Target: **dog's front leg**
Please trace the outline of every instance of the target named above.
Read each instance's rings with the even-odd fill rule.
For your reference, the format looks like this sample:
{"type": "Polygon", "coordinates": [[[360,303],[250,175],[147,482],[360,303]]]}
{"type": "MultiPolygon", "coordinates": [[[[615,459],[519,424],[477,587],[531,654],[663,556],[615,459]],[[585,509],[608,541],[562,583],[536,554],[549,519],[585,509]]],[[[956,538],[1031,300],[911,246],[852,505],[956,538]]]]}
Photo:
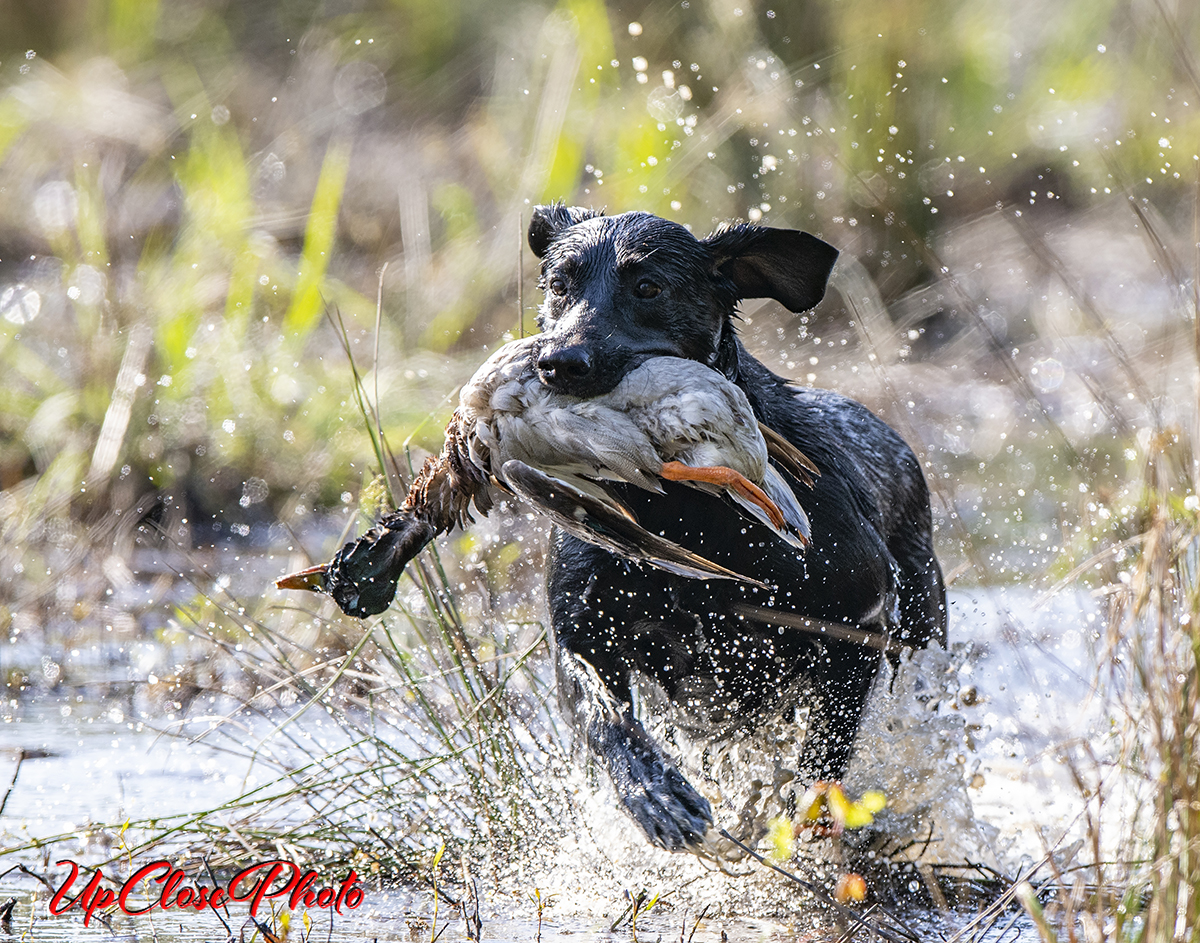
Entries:
{"type": "Polygon", "coordinates": [[[560,642],[557,654],[559,696],[585,740],[589,752],[603,764],[623,805],[653,844],[673,852],[699,848],[712,822],[711,804],[692,787],[632,714],[628,688],[618,691],[604,681],[595,667],[560,642]]]}
{"type": "Polygon", "coordinates": [[[676,618],[662,579],[598,548],[557,531],[551,543],[548,571],[548,599],[552,618],[559,701],[590,753],[603,764],[624,807],[654,844],[676,852],[700,846],[713,820],[710,805],[688,782],[634,715],[630,686],[630,669],[636,667],[669,686],[678,673],[685,671],[686,652],[674,651],[638,636],[642,626],[676,618]]]}

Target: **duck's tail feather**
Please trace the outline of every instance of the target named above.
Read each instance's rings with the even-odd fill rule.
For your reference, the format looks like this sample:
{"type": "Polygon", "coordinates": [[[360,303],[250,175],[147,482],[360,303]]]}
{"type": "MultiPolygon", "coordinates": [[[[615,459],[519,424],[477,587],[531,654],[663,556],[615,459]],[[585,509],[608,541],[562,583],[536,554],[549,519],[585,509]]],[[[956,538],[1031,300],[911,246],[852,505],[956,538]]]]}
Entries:
{"type": "Polygon", "coordinates": [[[771,464],[767,463],[763,480],[757,485],[726,466],[689,468],[674,461],[663,464],[663,476],[710,494],[725,497],[735,504],[743,515],[759,522],[770,529],[781,539],[803,552],[811,540],[811,527],[807,516],[786,480],[771,464]]]}
{"type": "Polygon", "coordinates": [[[603,500],[574,486],[569,482],[549,476],[519,461],[511,460],[503,465],[502,476],[514,492],[529,502],[572,535],[623,556],[650,564],[671,573],[697,579],[733,579],[762,588],[770,588],[767,584],[726,568],[667,539],[653,534],[641,527],[627,508],[611,496],[603,500]]]}
{"type": "Polygon", "coordinates": [[[769,456],[777,462],[786,471],[806,486],[812,488],[814,484],[814,476],[819,477],[820,473],[816,465],[799,449],[784,437],[759,421],[759,429],[766,443],[769,456]]]}
{"type": "Polygon", "coordinates": [[[771,483],[768,479],[764,479],[762,491],[766,492],[784,516],[783,527],[777,526],[763,507],[732,488],[722,490],[718,493],[733,502],[744,516],[757,521],[769,529],[780,539],[801,551],[805,550],[809,543],[811,532],[806,514],[798,504],[781,478],[779,483],[783,485],[783,491],[775,491],[768,487],[771,483]]]}
{"type": "Polygon", "coordinates": [[[777,533],[784,539],[801,550],[807,547],[811,540],[811,525],[806,513],[786,480],[773,466],[768,463],[761,487],[782,513],[785,521],[785,528],[777,533]]]}

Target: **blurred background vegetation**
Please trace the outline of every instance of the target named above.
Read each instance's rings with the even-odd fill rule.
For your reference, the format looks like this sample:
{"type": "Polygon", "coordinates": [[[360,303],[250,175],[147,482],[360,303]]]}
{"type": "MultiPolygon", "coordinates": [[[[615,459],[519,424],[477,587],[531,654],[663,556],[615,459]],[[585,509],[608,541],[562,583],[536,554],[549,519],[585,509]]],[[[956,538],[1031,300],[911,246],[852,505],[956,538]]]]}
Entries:
{"type": "Polygon", "coordinates": [[[745,333],[753,349],[786,376],[856,394],[903,428],[941,488],[942,553],[953,565],[973,553],[995,573],[1039,572],[1063,543],[1041,533],[1109,522],[1083,512],[1066,479],[1084,473],[1090,490],[1112,499],[1128,476],[1126,452],[1150,409],[1164,426],[1193,413],[1192,374],[1174,362],[1188,319],[1192,211],[1200,124],[1193,48],[1200,11],[1141,0],[990,6],[953,2],[780,3],[715,0],[640,3],[381,0],[238,4],[199,0],[9,3],[0,12],[0,359],[5,378],[0,398],[0,588],[10,612],[89,587],[59,578],[99,535],[116,570],[133,523],[148,516],[183,545],[233,540],[264,549],[312,512],[354,501],[369,466],[369,439],[352,406],[347,360],[324,308],[337,307],[391,437],[434,449],[456,385],[504,334],[531,327],[536,266],[519,248],[530,204],[553,200],[659,212],[703,232],[727,217],[808,229],[841,247],[845,258],[829,300],[811,316],[789,317],[772,305],[748,304],[745,333]],[[993,466],[992,482],[959,473],[993,466]]]}
{"type": "MultiPolygon", "coordinates": [[[[8,0],[0,10],[0,625],[11,642],[67,650],[88,639],[117,643],[190,625],[225,626],[230,638],[282,600],[265,587],[281,561],[256,570],[247,561],[271,552],[297,563],[329,554],[361,508],[366,521],[381,502],[370,427],[357,408],[347,349],[396,451],[436,449],[458,385],[499,342],[533,326],[537,269],[522,240],[531,205],[552,200],[661,213],[702,233],[729,217],[810,230],[843,250],[828,299],[806,316],[754,301],[743,306],[746,343],[780,374],[858,396],[900,429],[922,458],[934,489],[940,556],[956,578],[982,586],[1019,580],[1046,588],[1065,576],[1100,589],[1135,585],[1137,544],[1157,512],[1188,523],[1197,515],[1196,196],[1200,170],[1200,6],[1180,0],[1075,0],[990,4],[953,0],[609,0],[241,0],[8,0]],[[240,609],[179,589],[178,574],[201,573],[238,597],[240,609]]],[[[523,552],[514,531],[487,531],[452,545],[474,580],[453,583],[477,611],[536,584],[511,566],[523,552]]],[[[66,675],[9,663],[8,691],[42,690],[66,675]]],[[[216,679],[181,679],[161,697],[177,708],[216,679]]]]}

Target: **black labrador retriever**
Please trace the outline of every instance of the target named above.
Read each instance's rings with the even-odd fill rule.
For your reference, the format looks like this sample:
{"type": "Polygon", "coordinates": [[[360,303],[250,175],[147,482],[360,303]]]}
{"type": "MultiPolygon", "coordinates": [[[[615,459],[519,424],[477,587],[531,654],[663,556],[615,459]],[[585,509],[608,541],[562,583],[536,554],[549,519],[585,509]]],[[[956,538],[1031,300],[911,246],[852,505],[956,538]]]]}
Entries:
{"type": "Polygon", "coordinates": [[[729,581],[700,581],[638,566],[556,529],[551,538],[548,583],[560,701],[609,775],[623,804],[654,844],[675,851],[698,846],[713,822],[709,803],[688,783],[633,713],[630,675],[637,671],[657,682],[691,725],[714,738],[806,703],[810,712],[798,772],[804,783],[843,776],[865,702],[885,650],[946,641],[946,606],[942,575],[932,547],[929,493],[915,455],[893,430],[861,405],[834,392],[794,388],[747,353],[734,331],[736,304],[743,298],[773,297],[794,312],[808,310],[822,298],[837,250],[807,233],[746,225],[730,226],[698,241],[685,227],[643,212],[609,216],[590,209],[551,205],[534,209],[528,243],[541,262],[539,378],[556,391],[583,397],[606,393],[645,359],[663,355],[694,359],[722,373],[744,391],[760,420],[800,448],[821,470],[812,492],[792,482],[812,524],[812,545],[801,555],[715,498],[667,482],[665,497],[629,487],[621,494],[645,528],[773,587],[770,591],[729,581]]]}

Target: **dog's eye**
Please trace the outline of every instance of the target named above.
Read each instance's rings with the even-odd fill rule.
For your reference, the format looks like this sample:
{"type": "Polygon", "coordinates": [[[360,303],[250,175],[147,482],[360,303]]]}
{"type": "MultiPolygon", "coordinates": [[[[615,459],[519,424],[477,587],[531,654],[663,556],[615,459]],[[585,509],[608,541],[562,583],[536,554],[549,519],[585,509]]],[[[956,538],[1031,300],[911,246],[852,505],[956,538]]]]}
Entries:
{"type": "Polygon", "coordinates": [[[565,294],[567,288],[565,280],[560,277],[556,277],[550,280],[549,285],[550,290],[553,294],[558,295],[565,294]]]}
{"type": "Polygon", "coordinates": [[[647,279],[640,280],[635,288],[635,293],[639,298],[648,299],[656,297],[661,292],[661,288],[651,280],[647,279]]]}

